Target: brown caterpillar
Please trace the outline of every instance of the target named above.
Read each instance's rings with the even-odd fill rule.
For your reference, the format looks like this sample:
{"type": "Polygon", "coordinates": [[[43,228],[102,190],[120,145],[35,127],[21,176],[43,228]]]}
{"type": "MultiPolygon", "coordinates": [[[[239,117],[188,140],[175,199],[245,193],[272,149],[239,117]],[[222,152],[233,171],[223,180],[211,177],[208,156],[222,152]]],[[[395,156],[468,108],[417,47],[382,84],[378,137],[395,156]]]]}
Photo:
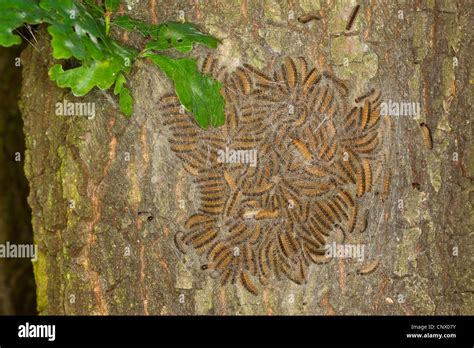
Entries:
{"type": "Polygon", "coordinates": [[[362,116],[360,125],[360,129],[364,130],[366,126],[369,119],[370,113],[370,103],[366,100],[364,103],[362,111],[362,116]]]}
{"type": "Polygon", "coordinates": [[[325,183],[321,183],[306,181],[297,181],[296,180],[295,185],[300,192],[304,195],[309,196],[320,196],[326,193],[335,187],[331,184],[325,183]]]}
{"type": "Polygon", "coordinates": [[[298,252],[298,250],[296,242],[291,235],[292,234],[286,233],[279,233],[278,235],[278,239],[280,247],[282,251],[286,257],[291,257],[298,252]]]}
{"type": "Polygon", "coordinates": [[[221,277],[221,285],[223,286],[227,284],[232,277],[234,273],[235,272],[231,269],[226,269],[226,270],[222,272],[221,277]]]}
{"type": "Polygon", "coordinates": [[[347,115],[344,124],[344,130],[346,133],[350,133],[350,131],[354,129],[357,124],[357,122],[358,116],[361,111],[361,109],[357,107],[353,107],[349,113],[347,115]]]}
{"type": "Polygon", "coordinates": [[[334,200],[329,200],[322,203],[326,204],[329,211],[335,222],[336,221],[340,221],[347,215],[345,212],[341,212],[341,211],[337,205],[336,201],[334,200]]]}
{"type": "Polygon", "coordinates": [[[297,139],[293,139],[292,142],[295,147],[302,156],[308,161],[312,161],[313,159],[313,157],[310,151],[306,145],[303,141],[297,139]]]}
{"type": "Polygon", "coordinates": [[[244,190],[244,194],[248,196],[260,196],[264,194],[274,187],[272,186],[275,186],[271,183],[266,183],[251,189],[246,189],[244,190]]]}
{"type": "Polygon", "coordinates": [[[390,192],[391,178],[391,172],[392,171],[388,170],[384,173],[383,182],[383,190],[381,196],[383,201],[385,201],[388,197],[390,192]]]}
{"type": "Polygon", "coordinates": [[[310,72],[306,77],[303,83],[303,91],[302,93],[305,98],[308,94],[316,84],[320,81],[321,77],[321,76],[315,67],[310,72]]]}
{"type": "Polygon", "coordinates": [[[361,222],[360,228],[358,229],[360,233],[364,232],[367,229],[368,223],[369,210],[366,210],[363,215],[361,222]]]}
{"type": "Polygon", "coordinates": [[[374,107],[375,110],[371,110],[371,115],[370,113],[369,120],[367,126],[368,128],[372,128],[373,127],[377,124],[380,119],[380,109],[374,107]]]}
{"type": "Polygon", "coordinates": [[[297,234],[303,245],[307,248],[318,250],[325,244],[324,235],[318,231],[315,227],[308,223],[308,225],[303,225],[297,230],[297,234]]]}
{"type": "Polygon", "coordinates": [[[221,205],[217,205],[217,206],[206,204],[208,205],[204,204],[200,207],[199,211],[210,215],[218,215],[222,213],[224,209],[225,208],[221,205]]]}
{"type": "Polygon", "coordinates": [[[308,72],[308,64],[304,57],[299,57],[297,58],[297,62],[299,69],[299,79],[298,83],[301,85],[303,85],[303,84],[308,72]]]}
{"type": "Polygon", "coordinates": [[[217,60],[209,56],[202,61],[202,72],[217,76],[223,84],[222,93],[225,99],[225,124],[221,128],[202,130],[188,111],[184,110],[176,96],[164,96],[160,102],[160,111],[171,149],[187,172],[198,198],[194,213],[184,223],[183,232],[175,234],[175,243],[180,251],[187,252],[191,249],[201,256],[199,266],[207,264],[211,277],[218,278],[222,284],[234,283],[257,295],[260,282],[263,286],[276,279],[287,279],[298,284],[304,284],[311,263],[325,263],[331,260],[325,254],[325,245],[332,240],[344,240],[348,233],[365,230],[367,209],[359,207],[361,197],[372,190],[373,181],[390,145],[386,122],[380,122],[380,95],[375,88],[349,102],[349,84],[328,72],[320,72],[302,57],[294,58],[286,57],[263,72],[248,65],[238,67],[230,74],[225,67],[219,68],[217,60]],[[247,150],[258,152],[258,161],[249,165],[250,158],[240,156],[247,150]],[[226,148],[226,161],[221,160],[219,151],[226,148]],[[227,154],[233,157],[227,161],[227,154]]]}
{"type": "Polygon", "coordinates": [[[257,267],[255,255],[254,251],[251,245],[247,243],[243,247],[243,256],[244,268],[248,270],[250,274],[255,276],[257,273],[257,267]]]}
{"type": "Polygon", "coordinates": [[[329,206],[327,201],[316,202],[317,212],[317,213],[321,219],[322,216],[323,218],[319,221],[324,220],[326,221],[328,225],[328,229],[332,228],[332,226],[337,219],[337,214],[334,213],[334,212],[329,206]]]}
{"type": "Polygon", "coordinates": [[[193,229],[194,227],[198,227],[202,228],[202,226],[206,224],[213,223],[214,221],[215,220],[210,217],[202,214],[194,214],[186,221],[185,226],[188,229],[193,229]]]}
{"type": "Polygon", "coordinates": [[[354,21],[359,10],[360,6],[361,5],[356,5],[352,10],[345,28],[347,31],[351,29],[354,21]]]}
{"type": "Polygon", "coordinates": [[[264,285],[268,284],[268,280],[270,275],[270,268],[267,261],[265,253],[265,246],[263,246],[259,249],[257,261],[259,269],[259,280],[262,285],[264,285]]]}
{"type": "Polygon", "coordinates": [[[255,223],[254,227],[254,231],[252,236],[250,237],[248,242],[251,244],[255,244],[260,241],[259,240],[261,236],[261,227],[259,223],[255,223]]]}
{"type": "Polygon", "coordinates": [[[251,82],[249,77],[247,73],[244,69],[239,67],[240,68],[237,68],[235,72],[237,77],[237,82],[238,88],[241,93],[245,95],[249,94],[251,91],[251,82]]]}
{"type": "Polygon", "coordinates": [[[269,87],[272,83],[273,82],[271,78],[266,75],[258,70],[247,64],[244,64],[244,67],[253,74],[255,78],[257,78],[256,84],[260,87],[269,87]]]}
{"type": "Polygon", "coordinates": [[[357,218],[358,210],[356,205],[349,209],[349,218],[347,222],[347,232],[351,233],[353,232],[357,222],[357,218]]]}
{"type": "Polygon", "coordinates": [[[375,259],[367,264],[367,265],[361,268],[356,272],[361,275],[366,275],[372,273],[376,270],[378,266],[380,261],[379,259],[375,259]]]}
{"type": "Polygon", "coordinates": [[[321,102],[319,109],[319,112],[323,114],[325,114],[328,108],[334,100],[334,98],[333,94],[329,92],[329,89],[326,89],[325,94],[325,96],[321,102]]]}
{"type": "Polygon", "coordinates": [[[367,93],[356,98],[355,97],[355,102],[358,103],[363,100],[370,97],[375,93],[375,89],[373,88],[371,88],[367,93]]]}
{"type": "Polygon", "coordinates": [[[229,234],[227,238],[228,242],[234,245],[237,245],[245,241],[252,235],[252,230],[248,229],[246,225],[242,223],[237,223],[229,229],[229,234]]]}
{"type": "Polygon", "coordinates": [[[266,210],[260,210],[256,215],[256,219],[258,220],[267,219],[271,219],[275,218],[279,216],[279,210],[270,211],[266,210]]]}
{"type": "Polygon", "coordinates": [[[223,252],[213,260],[210,266],[211,269],[214,269],[220,272],[222,272],[226,270],[233,260],[234,257],[232,251],[229,249],[227,249],[223,252]]]}
{"type": "Polygon", "coordinates": [[[185,153],[193,151],[195,149],[196,145],[195,143],[190,143],[176,142],[171,140],[169,141],[171,144],[171,150],[177,153],[185,153]]]}
{"type": "Polygon", "coordinates": [[[331,204],[332,203],[334,210],[338,212],[338,215],[340,220],[347,220],[348,218],[347,209],[343,207],[342,203],[341,202],[336,195],[336,198],[332,200],[331,204]]]}
{"type": "Polygon", "coordinates": [[[287,88],[287,84],[284,78],[283,73],[282,68],[282,70],[274,71],[273,78],[275,85],[277,88],[276,92],[275,90],[274,92],[281,96],[285,95],[289,93],[289,91],[287,88]]]}
{"type": "Polygon", "coordinates": [[[346,191],[341,189],[338,194],[337,197],[339,200],[345,207],[347,209],[350,207],[354,207],[355,205],[354,199],[352,197],[349,192],[346,191]]]}
{"type": "Polygon", "coordinates": [[[330,73],[326,71],[323,74],[325,77],[333,81],[341,94],[344,96],[347,96],[349,91],[348,87],[345,81],[336,77],[330,73]]]}
{"type": "Polygon", "coordinates": [[[191,244],[196,250],[198,254],[201,254],[205,252],[212,246],[212,242],[217,238],[218,231],[214,228],[210,228],[196,235],[191,238],[190,239],[187,244],[191,244]]]}
{"type": "Polygon", "coordinates": [[[426,123],[422,122],[421,124],[420,122],[420,126],[423,142],[424,144],[427,149],[433,149],[433,143],[430,129],[426,123]]]}
{"type": "Polygon", "coordinates": [[[335,153],[337,147],[337,143],[335,139],[335,130],[333,125],[332,124],[328,124],[328,126],[323,128],[328,131],[326,133],[325,131],[325,136],[318,154],[318,157],[324,159],[329,162],[330,161],[331,161],[335,153]]]}
{"type": "Polygon", "coordinates": [[[216,59],[210,54],[208,54],[204,60],[202,64],[201,69],[202,73],[207,74],[213,74],[216,66],[216,59]]]}
{"type": "Polygon", "coordinates": [[[258,295],[258,291],[257,289],[250,279],[247,273],[243,271],[240,275],[240,280],[245,289],[252,294],[256,296],[258,295]]]}
{"type": "Polygon", "coordinates": [[[334,167],[332,168],[333,172],[337,175],[338,179],[343,183],[346,184],[350,182],[355,182],[355,175],[348,168],[346,161],[340,160],[334,164],[334,167]]]}
{"type": "Polygon", "coordinates": [[[372,173],[371,166],[368,160],[366,159],[362,159],[362,164],[361,169],[358,173],[357,178],[357,196],[360,197],[365,193],[371,191],[372,185],[372,173]]]}
{"type": "Polygon", "coordinates": [[[184,254],[186,254],[186,250],[184,240],[183,242],[184,233],[181,231],[179,231],[175,233],[174,237],[174,241],[175,245],[180,252],[184,254]]]}
{"type": "Polygon", "coordinates": [[[305,24],[313,20],[320,20],[321,18],[321,17],[315,14],[306,14],[298,17],[297,20],[301,23],[305,24]]]}
{"type": "Polygon", "coordinates": [[[286,83],[289,88],[294,88],[298,80],[298,75],[295,63],[294,62],[291,58],[287,57],[285,57],[283,67],[282,65],[282,70],[284,73],[286,83]]]}
{"type": "Polygon", "coordinates": [[[353,144],[354,150],[358,153],[370,153],[374,151],[377,147],[379,144],[379,134],[377,133],[368,133],[366,136],[356,139],[353,144]]]}
{"type": "Polygon", "coordinates": [[[224,213],[225,215],[229,216],[233,215],[238,207],[237,204],[240,200],[241,195],[241,191],[237,190],[235,190],[227,200],[225,204],[224,213]]]}
{"type": "Polygon", "coordinates": [[[223,173],[224,178],[228,185],[231,190],[236,190],[237,188],[237,186],[234,179],[228,171],[224,171],[224,175],[223,173]]]}

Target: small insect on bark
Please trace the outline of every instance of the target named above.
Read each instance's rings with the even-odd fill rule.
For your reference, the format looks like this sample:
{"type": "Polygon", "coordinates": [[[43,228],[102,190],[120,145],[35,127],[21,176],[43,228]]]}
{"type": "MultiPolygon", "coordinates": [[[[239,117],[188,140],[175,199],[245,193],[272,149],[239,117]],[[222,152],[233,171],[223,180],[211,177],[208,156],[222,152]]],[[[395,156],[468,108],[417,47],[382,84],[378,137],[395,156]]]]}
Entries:
{"type": "Polygon", "coordinates": [[[375,259],[367,264],[367,265],[361,268],[357,271],[358,274],[363,275],[369,274],[374,272],[377,268],[379,264],[380,259],[375,259]]]}
{"type": "Polygon", "coordinates": [[[352,27],[354,21],[359,10],[360,6],[361,5],[356,5],[353,9],[349,18],[345,29],[348,30],[350,30],[352,27]]]}
{"type": "Polygon", "coordinates": [[[427,124],[423,122],[424,123],[420,123],[420,125],[423,141],[426,148],[431,150],[433,147],[433,145],[431,133],[430,129],[427,124]]]}
{"type": "Polygon", "coordinates": [[[316,20],[320,20],[321,18],[321,17],[317,15],[312,13],[313,14],[306,14],[302,15],[297,18],[299,22],[305,24],[311,21],[316,20]]]}

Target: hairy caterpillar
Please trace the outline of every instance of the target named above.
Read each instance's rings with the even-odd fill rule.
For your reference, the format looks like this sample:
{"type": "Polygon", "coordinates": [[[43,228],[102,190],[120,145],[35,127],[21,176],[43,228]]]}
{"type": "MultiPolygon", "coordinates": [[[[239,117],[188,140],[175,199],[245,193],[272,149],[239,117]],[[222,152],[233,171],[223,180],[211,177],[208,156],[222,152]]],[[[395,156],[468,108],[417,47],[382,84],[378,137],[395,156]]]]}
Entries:
{"type": "Polygon", "coordinates": [[[250,94],[251,90],[251,81],[245,69],[238,67],[235,72],[236,76],[237,87],[238,91],[244,95],[250,94]]]}
{"type": "Polygon", "coordinates": [[[219,68],[216,58],[209,56],[202,61],[201,72],[217,76],[223,84],[221,91],[226,101],[224,125],[220,128],[201,130],[190,113],[184,110],[176,96],[164,96],[160,101],[160,109],[164,115],[162,125],[167,128],[170,148],[191,177],[198,201],[193,214],[185,221],[183,231],[174,235],[178,250],[189,253],[191,248],[201,256],[200,265],[207,265],[211,276],[220,278],[221,284],[236,283],[251,293],[258,294],[257,283],[265,285],[274,279],[288,279],[298,284],[305,283],[310,263],[324,263],[330,260],[325,254],[325,245],[339,235],[361,230],[367,225],[367,211],[365,207],[359,215],[361,197],[372,191],[373,180],[378,176],[380,159],[386,153],[386,122],[380,122],[380,95],[374,88],[349,102],[349,83],[326,71],[320,72],[302,57],[294,58],[287,57],[264,72],[245,64],[228,74],[226,67],[219,68]],[[234,160],[221,161],[219,151],[227,148],[235,152],[234,160]],[[258,156],[251,165],[242,151],[254,151],[258,156]]]}
{"type": "Polygon", "coordinates": [[[303,83],[303,97],[306,97],[308,94],[313,88],[320,80],[321,76],[315,67],[310,72],[306,77],[303,83]]]}
{"type": "Polygon", "coordinates": [[[355,97],[355,102],[358,103],[363,100],[370,97],[375,93],[375,89],[373,88],[371,88],[367,93],[360,96],[356,98],[355,97]]]}
{"type": "Polygon", "coordinates": [[[351,29],[356,16],[359,10],[360,6],[361,5],[356,5],[352,10],[347,22],[345,29],[348,30],[350,30],[351,29]]]}
{"type": "Polygon", "coordinates": [[[391,172],[392,171],[388,170],[384,173],[383,182],[383,190],[381,195],[382,199],[382,200],[386,200],[388,197],[390,192],[391,176],[391,172]]]}
{"type": "Polygon", "coordinates": [[[285,57],[284,62],[282,69],[284,73],[286,83],[288,88],[294,88],[298,80],[298,75],[296,67],[294,61],[290,58],[289,57],[285,57]]]}
{"type": "Polygon", "coordinates": [[[371,166],[368,160],[366,159],[362,159],[362,163],[361,170],[358,172],[357,177],[357,196],[360,197],[365,193],[371,191],[372,185],[372,173],[371,166]]]}
{"type": "Polygon", "coordinates": [[[292,142],[295,147],[302,156],[308,161],[312,161],[313,159],[313,157],[310,151],[306,145],[303,141],[297,139],[293,139],[292,142]]]}
{"type": "Polygon", "coordinates": [[[245,289],[255,296],[258,295],[258,291],[256,287],[250,279],[250,278],[247,273],[243,271],[242,273],[241,271],[240,278],[241,282],[245,289]]]}
{"type": "Polygon", "coordinates": [[[356,272],[359,274],[364,275],[372,273],[376,270],[378,266],[380,261],[379,259],[375,259],[367,264],[367,265],[361,268],[356,272]]]}
{"type": "Polygon", "coordinates": [[[214,73],[217,61],[216,60],[211,54],[208,54],[204,60],[201,67],[201,71],[206,74],[210,74],[213,75],[213,73],[214,73]]]}
{"type": "Polygon", "coordinates": [[[317,20],[321,19],[320,16],[319,16],[315,14],[306,14],[298,17],[297,20],[301,23],[305,24],[313,20],[317,20]]]}
{"type": "Polygon", "coordinates": [[[341,94],[341,95],[346,96],[348,95],[349,91],[348,87],[346,82],[341,79],[338,78],[326,71],[323,73],[324,77],[325,77],[329,79],[336,84],[336,86],[341,94]]]}
{"type": "Polygon", "coordinates": [[[273,83],[272,79],[263,73],[258,70],[247,64],[244,64],[244,67],[255,76],[257,80],[255,84],[259,87],[268,87],[273,83]]]}
{"type": "Polygon", "coordinates": [[[246,243],[243,247],[243,258],[244,268],[250,272],[250,274],[255,276],[257,273],[257,268],[256,259],[254,251],[252,247],[249,243],[246,243]]]}

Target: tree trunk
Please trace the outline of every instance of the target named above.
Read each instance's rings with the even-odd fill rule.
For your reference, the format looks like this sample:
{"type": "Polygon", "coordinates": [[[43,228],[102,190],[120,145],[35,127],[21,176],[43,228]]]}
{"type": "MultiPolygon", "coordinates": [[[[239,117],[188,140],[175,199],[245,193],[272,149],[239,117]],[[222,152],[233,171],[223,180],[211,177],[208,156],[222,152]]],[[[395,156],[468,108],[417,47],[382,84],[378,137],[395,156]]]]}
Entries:
{"type": "MultiPolygon", "coordinates": [[[[37,35],[39,51],[29,47],[23,54],[22,110],[26,137],[25,171],[30,187],[29,203],[31,207],[35,241],[39,246],[39,260],[34,264],[37,289],[38,311],[42,314],[231,314],[407,314],[473,314],[472,219],[472,158],[469,154],[470,127],[469,112],[472,102],[472,75],[468,67],[472,65],[472,9],[462,1],[408,2],[404,4],[363,3],[350,29],[344,30],[355,2],[279,1],[167,1],[127,2],[129,15],[156,24],[183,15],[223,41],[214,56],[229,70],[247,63],[265,72],[279,69],[283,57],[304,57],[310,65],[348,81],[349,93],[346,103],[349,109],[356,105],[353,100],[373,88],[382,92],[382,102],[421,103],[420,117],[384,116],[392,125],[383,146],[387,156],[374,172],[372,191],[357,199],[360,212],[368,212],[367,228],[362,232],[363,217],[359,217],[355,232],[346,235],[345,243],[366,246],[366,254],[362,262],[349,258],[336,258],[327,263],[311,265],[305,283],[299,285],[283,277],[263,285],[256,281],[259,293],[255,296],[238,283],[223,286],[200,267],[206,261],[192,250],[183,255],[176,247],[173,237],[200,205],[192,179],[170,147],[169,133],[162,123],[165,116],[160,104],[162,96],[173,91],[171,84],[157,68],[147,61],[136,62],[130,75],[130,84],[134,97],[134,115],[129,119],[120,114],[113,93],[95,90],[84,98],[76,98],[50,81],[47,72],[52,63],[48,36],[43,30],[37,35]],[[56,116],[56,102],[95,102],[96,118],[56,116]],[[432,151],[423,144],[421,122],[430,127],[433,143],[432,151]],[[382,200],[383,176],[391,171],[391,192],[382,200]],[[322,18],[302,24],[296,18],[306,13],[316,13],[322,18]],[[375,270],[364,275],[364,267],[373,265],[374,260],[380,260],[375,270]]],[[[132,45],[136,36],[114,33],[132,45]]],[[[192,55],[202,58],[209,52],[199,47],[192,55]]]]}

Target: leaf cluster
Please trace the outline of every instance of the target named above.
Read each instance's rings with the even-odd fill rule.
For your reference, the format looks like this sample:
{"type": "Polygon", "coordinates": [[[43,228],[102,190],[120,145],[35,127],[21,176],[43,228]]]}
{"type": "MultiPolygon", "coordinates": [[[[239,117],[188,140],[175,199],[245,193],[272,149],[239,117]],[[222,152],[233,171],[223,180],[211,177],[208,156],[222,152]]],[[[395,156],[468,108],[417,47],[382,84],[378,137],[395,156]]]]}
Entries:
{"type": "Polygon", "coordinates": [[[81,63],[78,67],[65,70],[63,64],[56,63],[49,71],[50,78],[56,82],[59,87],[70,88],[75,96],[84,96],[96,87],[106,91],[114,85],[114,94],[118,95],[120,108],[125,115],[131,115],[133,111],[133,100],[131,91],[127,87],[126,77],[135,59],[148,58],[162,70],[174,83],[177,95],[184,107],[194,114],[197,122],[203,128],[221,126],[224,121],[224,101],[220,93],[221,85],[210,76],[199,73],[195,60],[187,58],[176,59],[163,54],[163,50],[174,49],[184,54],[192,50],[195,43],[214,48],[220,43],[217,39],[200,31],[196,25],[191,23],[168,22],[156,25],[147,23],[125,16],[120,16],[113,19],[113,14],[120,8],[120,0],[105,0],[100,6],[93,0],[85,0],[81,2],[76,0],[0,0],[0,45],[8,47],[22,42],[16,30],[25,24],[32,25],[47,23],[53,50],[53,57],[58,60],[75,59],[81,63]],[[116,41],[109,35],[111,24],[128,31],[137,30],[149,40],[141,53],[116,41]]]}

